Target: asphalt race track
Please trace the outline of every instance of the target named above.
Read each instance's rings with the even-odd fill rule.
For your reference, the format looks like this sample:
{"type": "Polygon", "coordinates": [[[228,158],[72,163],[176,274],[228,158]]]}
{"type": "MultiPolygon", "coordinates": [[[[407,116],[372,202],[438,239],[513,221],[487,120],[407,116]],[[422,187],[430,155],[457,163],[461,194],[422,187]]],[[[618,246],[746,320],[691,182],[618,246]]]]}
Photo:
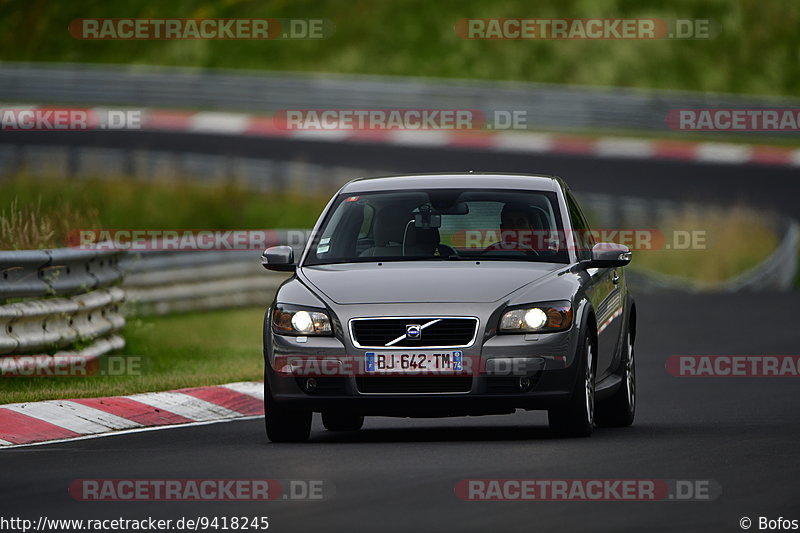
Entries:
{"type": "Polygon", "coordinates": [[[563,177],[574,191],[617,194],[718,204],[743,203],[781,212],[800,219],[800,203],[796,199],[798,188],[798,169],[793,167],[746,164],[739,165],[670,160],[602,158],[586,155],[558,154],[502,153],[471,148],[380,145],[364,143],[340,143],[209,134],[123,131],[116,132],[88,131],[80,133],[51,131],[44,135],[8,131],[4,133],[0,141],[19,144],[98,147],[131,150],[160,150],[183,153],[218,154],[279,160],[298,160],[323,165],[345,166],[380,172],[388,171],[401,173],[478,171],[553,174],[563,177]]]}
{"type": "Polygon", "coordinates": [[[157,431],[6,450],[0,453],[0,515],[36,518],[45,511],[49,518],[126,518],[198,516],[269,516],[270,531],[631,531],[741,531],[738,520],[748,515],[756,531],[758,516],[800,518],[800,479],[796,462],[800,420],[796,380],[789,378],[681,378],[668,375],[663,364],[669,355],[713,355],[798,354],[797,319],[800,301],[794,293],[773,293],[690,296],[665,293],[638,296],[639,330],[637,343],[638,413],[633,428],[597,430],[591,439],[565,440],[550,436],[543,413],[523,413],[507,416],[420,420],[372,418],[359,433],[337,434],[324,431],[316,418],[310,443],[294,445],[267,443],[261,419],[157,431]],[[159,502],[76,502],[67,493],[70,482],[82,478],[252,478],[323,480],[336,488],[323,501],[169,503],[159,502]],[[454,496],[455,483],[464,478],[613,479],[714,479],[723,493],[713,501],[599,502],[467,502],[454,496]]]}

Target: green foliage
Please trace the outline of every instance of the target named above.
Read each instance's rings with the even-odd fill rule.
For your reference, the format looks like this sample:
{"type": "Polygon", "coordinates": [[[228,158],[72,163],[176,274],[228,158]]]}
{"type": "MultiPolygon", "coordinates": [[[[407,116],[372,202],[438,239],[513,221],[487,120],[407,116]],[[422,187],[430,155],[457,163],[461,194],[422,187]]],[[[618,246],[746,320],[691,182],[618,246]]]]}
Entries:
{"type": "Polygon", "coordinates": [[[800,58],[800,4],[795,0],[656,0],[648,2],[637,0],[500,0],[489,2],[482,0],[277,0],[267,1],[229,0],[224,2],[135,0],[64,2],[41,0],[7,0],[0,4],[0,59],[18,61],[65,61],[251,69],[511,80],[795,96],[800,94],[800,77],[795,75],[800,58]],[[71,37],[66,28],[73,19],[94,17],[273,18],[325,18],[336,24],[335,34],[328,40],[255,41],[79,41],[71,37]],[[464,40],[455,35],[454,26],[461,18],[495,18],[612,18],[711,19],[722,29],[717,37],[709,40],[626,40],[490,41],[464,40]]]}

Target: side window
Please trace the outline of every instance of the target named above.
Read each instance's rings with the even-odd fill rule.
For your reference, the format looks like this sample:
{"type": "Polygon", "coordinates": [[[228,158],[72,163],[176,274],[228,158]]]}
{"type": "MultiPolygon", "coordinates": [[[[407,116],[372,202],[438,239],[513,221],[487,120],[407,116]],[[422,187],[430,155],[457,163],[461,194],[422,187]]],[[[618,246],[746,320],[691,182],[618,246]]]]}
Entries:
{"type": "Polygon", "coordinates": [[[332,215],[324,231],[321,235],[317,244],[316,253],[317,258],[333,259],[347,257],[355,253],[359,244],[360,232],[365,224],[365,218],[372,215],[372,208],[364,204],[345,202],[341,202],[332,215]]]}
{"type": "Polygon", "coordinates": [[[573,232],[572,237],[578,258],[582,260],[591,258],[591,249],[595,243],[587,222],[574,198],[569,190],[565,190],[569,216],[573,232]]]}
{"type": "Polygon", "coordinates": [[[375,210],[371,205],[365,204],[364,207],[364,218],[358,235],[358,239],[363,239],[367,237],[370,233],[371,228],[373,220],[375,210]]]}

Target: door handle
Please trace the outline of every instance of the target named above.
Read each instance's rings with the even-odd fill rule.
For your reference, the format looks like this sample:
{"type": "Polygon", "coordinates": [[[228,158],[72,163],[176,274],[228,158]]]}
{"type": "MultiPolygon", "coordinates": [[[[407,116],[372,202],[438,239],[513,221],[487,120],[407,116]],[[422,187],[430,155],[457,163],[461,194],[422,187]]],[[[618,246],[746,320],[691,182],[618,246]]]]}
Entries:
{"type": "Polygon", "coordinates": [[[619,282],[620,278],[616,271],[615,270],[612,274],[612,280],[613,284],[617,285],[619,282]]]}

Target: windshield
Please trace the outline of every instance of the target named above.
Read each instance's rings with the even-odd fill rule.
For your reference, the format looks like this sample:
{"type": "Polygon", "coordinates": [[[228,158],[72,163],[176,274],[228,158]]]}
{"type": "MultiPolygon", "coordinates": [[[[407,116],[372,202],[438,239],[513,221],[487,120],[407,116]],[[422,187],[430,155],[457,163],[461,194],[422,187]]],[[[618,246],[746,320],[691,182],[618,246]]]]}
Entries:
{"type": "Polygon", "coordinates": [[[479,259],[484,260],[529,261],[569,263],[568,251],[559,237],[563,232],[556,194],[542,191],[466,190],[433,189],[418,191],[390,191],[367,193],[352,196],[340,195],[313,240],[305,265],[358,262],[479,259]]]}

